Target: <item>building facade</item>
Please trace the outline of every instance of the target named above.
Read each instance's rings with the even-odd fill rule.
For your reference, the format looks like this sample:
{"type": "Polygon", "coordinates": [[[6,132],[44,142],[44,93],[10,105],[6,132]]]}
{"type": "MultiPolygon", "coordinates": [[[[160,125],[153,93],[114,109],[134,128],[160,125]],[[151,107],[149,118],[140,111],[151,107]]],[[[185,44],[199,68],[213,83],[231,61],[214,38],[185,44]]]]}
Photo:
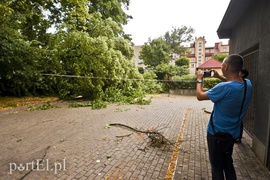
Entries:
{"type": "Polygon", "coordinates": [[[145,69],[145,66],[142,59],[139,58],[141,49],[142,46],[140,45],[138,46],[134,46],[134,56],[132,57],[132,61],[133,61],[136,67],[140,67],[144,69],[145,69]]]}
{"type": "Polygon", "coordinates": [[[189,45],[191,46],[187,48],[189,49],[188,50],[186,54],[182,55],[188,57],[190,60],[190,74],[195,74],[198,67],[203,64],[210,59],[211,59],[214,54],[229,54],[229,41],[228,44],[223,45],[222,42],[216,43],[215,44],[213,47],[207,47],[205,46],[206,42],[204,35],[203,37],[195,38],[195,41],[189,45]]]}

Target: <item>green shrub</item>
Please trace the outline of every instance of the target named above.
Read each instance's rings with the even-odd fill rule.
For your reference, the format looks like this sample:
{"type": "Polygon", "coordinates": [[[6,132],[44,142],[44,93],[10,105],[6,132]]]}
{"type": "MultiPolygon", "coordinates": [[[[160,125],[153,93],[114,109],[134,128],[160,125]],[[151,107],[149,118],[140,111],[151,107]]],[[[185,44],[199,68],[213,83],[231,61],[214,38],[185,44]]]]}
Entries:
{"type": "Polygon", "coordinates": [[[204,78],[203,83],[203,88],[207,89],[211,89],[212,88],[216,85],[221,82],[221,80],[217,78],[204,78]]]}
{"type": "Polygon", "coordinates": [[[173,82],[172,85],[172,89],[196,89],[196,76],[194,75],[184,75],[182,76],[175,76],[172,78],[173,82]]]}
{"type": "Polygon", "coordinates": [[[156,81],[157,75],[153,72],[155,71],[147,71],[149,72],[145,72],[143,75],[145,82],[144,80],[143,87],[144,91],[149,94],[152,94],[164,92],[164,87],[165,89],[164,83],[156,81]]]}

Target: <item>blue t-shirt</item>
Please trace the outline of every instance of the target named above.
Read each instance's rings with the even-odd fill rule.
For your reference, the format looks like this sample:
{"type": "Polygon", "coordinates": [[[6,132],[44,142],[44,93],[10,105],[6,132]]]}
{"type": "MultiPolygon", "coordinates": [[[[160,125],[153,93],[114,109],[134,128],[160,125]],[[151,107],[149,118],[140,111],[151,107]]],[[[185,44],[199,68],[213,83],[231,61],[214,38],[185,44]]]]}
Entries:
{"type": "MultiPolygon", "coordinates": [[[[252,92],[252,86],[250,80],[246,79],[247,86],[246,89],[246,96],[242,111],[240,120],[238,120],[243,99],[244,95],[244,83],[236,81],[223,82],[218,84],[214,87],[206,92],[209,99],[214,103],[213,116],[213,120],[215,132],[226,132],[231,134],[235,138],[239,137],[240,133],[240,125],[242,121],[250,103],[252,92]]],[[[214,134],[210,120],[207,127],[207,132],[213,135],[214,134]]]]}

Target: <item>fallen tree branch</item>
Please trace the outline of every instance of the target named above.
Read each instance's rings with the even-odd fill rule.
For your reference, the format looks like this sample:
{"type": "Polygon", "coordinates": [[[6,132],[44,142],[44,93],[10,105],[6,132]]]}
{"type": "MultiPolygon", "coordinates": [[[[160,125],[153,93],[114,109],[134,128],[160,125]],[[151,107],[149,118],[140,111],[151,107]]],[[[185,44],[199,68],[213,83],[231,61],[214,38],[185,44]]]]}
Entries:
{"type": "Polygon", "coordinates": [[[129,130],[133,131],[137,133],[142,133],[147,135],[151,140],[151,145],[155,147],[161,147],[163,145],[168,144],[173,146],[175,145],[171,142],[160,133],[156,131],[152,131],[148,130],[145,131],[136,129],[126,125],[118,123],[111,123],[113,124],[109,124],[109,126],[117,126],[128,129],[129,130]]]}

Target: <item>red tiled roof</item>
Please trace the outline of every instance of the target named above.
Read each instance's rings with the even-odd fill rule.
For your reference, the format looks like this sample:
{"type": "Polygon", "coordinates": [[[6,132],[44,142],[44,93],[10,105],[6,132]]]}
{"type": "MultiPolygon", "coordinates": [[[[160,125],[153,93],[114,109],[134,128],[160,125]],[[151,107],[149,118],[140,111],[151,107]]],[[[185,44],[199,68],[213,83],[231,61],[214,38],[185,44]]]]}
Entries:
{"type": "Polygon", "coordinates": [[[199,66],[198,69],[205,69],[208,68],[206,69],[215,68],[220,68],[222,63],[219,61],[215,59],[212,58],[208,60],[204,63],[199,66]]]}

